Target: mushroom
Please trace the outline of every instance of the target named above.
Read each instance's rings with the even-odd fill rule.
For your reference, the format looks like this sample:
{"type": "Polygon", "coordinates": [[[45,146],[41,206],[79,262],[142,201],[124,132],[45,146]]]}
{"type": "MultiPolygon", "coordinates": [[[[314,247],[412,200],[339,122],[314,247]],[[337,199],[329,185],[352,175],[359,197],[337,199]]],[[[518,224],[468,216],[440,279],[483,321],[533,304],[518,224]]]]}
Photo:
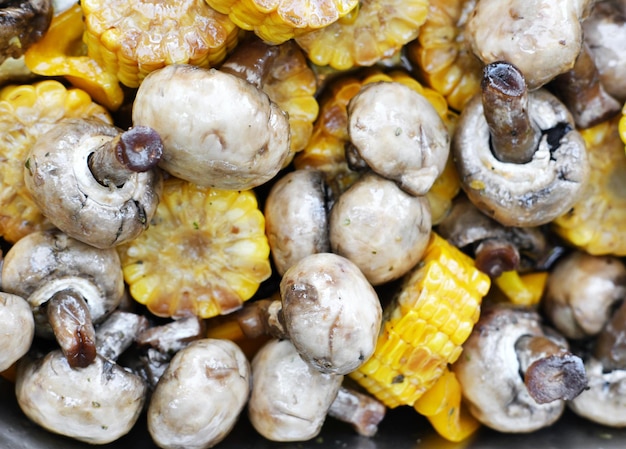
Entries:
{"type": "Polygon", "coordinates": [[[4,0],[0,5],[0,65],[8,58],[12,58],[16,59],[20,58],[31,45],[41,39],[41,38],[47,30],[53,17],[53,8],[51,0],[4,0]]]}
{"type": "Polygon", "coordinates": [[[70,237],[58,230],[32,232],[11,246],[5,257],[2,272],[2,287],[4,291],[18,295],[27,300],[34,314],[36,326],[35,331],[37,335],[56,338],[71,367],[84,367],[93,362],[96,355],[96,346],[94,325],[100,322],[119,305],[124,293],[124,280],[119,257],[115,249],[100,249],[90,246],[70,237]]]}
{"type": "Polygon", "coordinates": [[[35,324],[32,311],[28,303],[24,298],[10,293],[0,292],[0,372],[7,370],[9,368],[29,351],[34,338],[35,324]]]}
{"type": "Polygon", "coordinates": [[[158,166],[173,175],[198,185],[233,190],[247,190],[271,180],[280,170],[290,151],[290,132],[287,116],[264,92],[238,76],[216,70],[181,64],[172,64],[150,73],[143,81],[137,92],[133,105],[132,118],[134,126],[148,126],[156,130],[163,139],[163,156],[158,166]]]}
{"type": "Polygon", "coordinates": [[[155,213],[162,187],[162,176],[155,166],[161,156],[162,148],[160,137],[152,129],[145,127],[136,127],[124,132],[115,127],[95,119],[65,119],[40,137],[31,149],[24,166],[24,182],[34,201],[44,214],[53,224],[71,237],[98,248],[109,248],[132,240],[148,227],[150,220],[155,213]]]}
{"type": "Polygon", "coordinates": [[[486,426],[501,432],[522,433],[534,431],[552,424],[562,415],[566,401],[575,397],[588,385],[582,360],[568,351],[566,340],[542,326],[540,315],[531,309],[517,308],[505,306],[494,306],[483,311],[468,340],[464,343],[462,355],[453,366],[471,413],[486,426]]]}
{"type": "Polygon", "coordinates": [[[558,331],[569,339],[582,339],[595,336],[602,330],[609,318],[616,304],[626,297],[626,266],[618,257],[608,255],[602,256],[589,254],[580,250],[574,250],[557,261],[548,277],[542,302],[544,313],[558,331]]]}
{"type": "Polygon", "coordinates": [[[328,231],[327,189],[322,171],[301,169],[290,172],[284,175],[273,184],[266,198],[264,212],[267,236],[277,273],[282,276],[289,267],[304,257],[311,254],[330,251],[330,245],[328,231]]]}
{"type": "Polygon", "coordinates": [[[565,0],[557,2],[550,0],[479,0],[467,21],[467,39],[474,53],[485,65],[502,60],[508,61],[519,68],[525,77],[530,90],[534,90],[544,85],[558,75],[571,69],[581,49],[583,38],[581,21],[587,16],[592,0],[565,0]]]}
{"type": "Polygon", "coordinates": [[[194,341],[176,353],[154,390],[148,407],[147,416],[148,430],[154,442],[161,448],[178,448],[201,449],[213,447],[227,436],[235,424],[248,399],[250,391],[250,369],[249,362],[240,348],[234,343],[228,340],[204,338],[194,341]]]}
{"type": "Polygon", "coordinates": [[[98,354],[92,363],[85,367],[75,368],[69,365],[67,358],[60,350],[53,350],[40,359],[24,358],[17,365],[15,392],[19,406],[28,418],[49,431],[91,444],[108,444],[127,434],[136,423],[143,409],[147,392],[147,385],[141,378],[114,362],[119,355],[118,350],[123,350],[131,344],[137,332],[144,324],[145,317],[124,312],[123,316],[114,313],[110,318],[114,321],[109,325],[103,324],[102,330],[107,332],[97,334],[97,339],[102,342],[101,347],[108,357],[98,354]],[[116,332],[108,332],[114,327],[116,332]]]}
{"type": "Polygon", "coordinates": [[[368,172],[360,177],[349,189],[342,193],[332,207],[329,219],[330,246],[334,253],[341,255],[356,264],[371,284],[376,286],[399,278],[408,272],[422,257],[430,238],[431,226],[431,211],[427,196],[413,196],[400,189],[397,184],[372,172],[368,172]]]}
{"type": "Polygon", "coordinates": [[[470,200],[483,212],[505,226],[536,226],[547,223],[568,211],[580,197],[589,176],[589,167],[584,140],[577,130],[568,109],[553,95],[545,89],[528,92],[524,78],[518,68],[507,62],[495,62],[484,67],[482,92],[471,99],[462,112],[453,138],[452,151],[463,189],[470,200]]]}
{"type": "Polygon", "coordinates": [[[354,159],[356,155],[372,170],[382,176],[396,182],[404,190],[413,195],[423,195],[427,193],[438,176],[443,172],[450,150],[450,140],[447,127],[433,106],[423,95],[399,82],[377,82],[364,85],[348,104],[348,130],[350,138],[349,155],[354,159]]]}

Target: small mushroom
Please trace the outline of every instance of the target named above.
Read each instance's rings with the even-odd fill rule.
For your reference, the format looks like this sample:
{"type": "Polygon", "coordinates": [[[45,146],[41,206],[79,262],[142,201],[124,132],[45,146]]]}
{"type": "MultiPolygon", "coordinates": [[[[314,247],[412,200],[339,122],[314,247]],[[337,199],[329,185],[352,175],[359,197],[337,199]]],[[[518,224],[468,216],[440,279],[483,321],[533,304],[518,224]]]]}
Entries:
{"type": "Polygon", "coordinates": [[[134,239],[148,227],[150,220],[156,211],[162,186],[162,176],[155,166],[161,156],[162,148],[160,137],[150,128],[138,127],[122,132],[117,128],[94,119],[65,119],[39,138],[28,155],[24,169],[24,182],[34,201],[48,219],[57,227],[72,237],[98,248],[109,248],[134,239]]]}
{"type": "Polygon", "coordinates": [[[469,16],[466,28],[468,41],[473,51],[484,64],[505,60],[518,67],[524,75],[531,91],[542,86],[558,75],[571,69],[581,49],[583,37],[581,22],[588,13],[592,0],[564,0],[557,2],[550,0],[480,0],[469,16]]]}
{"type": "Polygon", "coordinates": [[[588,385],[582,360],[568,351],[565,338],[555,338],[555,332],[547,331],[542,325],[540,315],[530,309],[496,306],[489,309],[485,309],[464,346],[462,355],[453,366],[471,413],[486,426],[502,432],[517,433],[531,432],[552,424],[562,415],[566,401],[575,397],[588,385]]]}
{"type": "Polygon", "coordinates": [[[348,130],[351,144],[349,148],[354,159],[356,153],[366,166],[383,177],[395,181],[404,190],[413,195],[425,195],[439,175],[443,172],[450,150],[450,140],[447,127],[435,109],[425,97],[414,90],[398,82],[378,82],[365,85],[348,103],[348,130]]]}
{"type": "Polygon", "coordinates": [[[172,64],[151,73],[144,79],[138,90],[133,104],[132,121],[135,126],[148,126],[156,130],[163,139],[163,156],[159,164],[164,170],[177,177],[201,186],[209,186],[221,189],[244,190],[258,186],[270,180],[279,172],[290,152],[290,131],[287,116],[263,91],[235,75],[214,69],[205,69],[189,65],[172,64]]]}
{"type": "Polygon", "coordinates": [[[329,224],[330,245],[333,252],[354,262],[372,285],[380,285],[399,278],[408,272],[422,257],[429,241],[431,229],[431,211],[427,197],[410,195],[398,187],[396,183],[371,172],[360,177],[350,188],[340,195],[330,211],[329,224]]]}
{"type": "Polygon", "coordinates": [[[148,430],[154,442],[161,448],[178,448],[203,449],[212,447],[224,439],[232,429],[247,402],[250,391],[250,364],[242,351],[233,341],[205,338],[194,341],[176,353],[169,364],[152,395],[148,408],[147,417],[148,430]]]}
{"type": "Polygon", "coordinates": [[[543,311],[552,324],[561,334],[570,339],[582,339],[595,336],[603,329],[617,303],[626,297],[626,267],[620,259],[614,256],[599,256],[576,250],[564,256],[556,262],[548,277],[544,295],[542,299],[543,311]]]}
{"type": "Polygon", "coordinates": [[[7,251],[2,269],[2,286],[4,291],[26,298],[35,316],[36,334],[46,337],[55,337],[72,367],[84,367],[93,362],[96,355],[96,346],[94,325],[100,322],[120,304],[124,293],[124,280],[119,257],[115,249],[100,249],[90,246],[70,237],[58,230],[32,232],[17,242],[7,251]]]}
{"type": "Polygon", "coordinates": [[[316,170],[306,170],[302,169],[287,173],[274,183],[266,199],[264,211],[267,238],[277,273],[282,276],[289,267],[307,255],[330,251],[330,245],[328,233],[328,210],[327,190],[323,173],[316,170]]]}
{"type": "Polygon", "coordinates": [[[16,59],[20,58],[31,45],[41,39],[41,38],[47,30],[53,17],[53,6],[51,0],[5,0],[0,3],[0,65],[8,58],[12,58],[16,59]]]}
{"type": "Polygon", "coordinates": [[[22,297],[8,293],[0,292],[0,372],[8,369],[29,351],[34,338],[35,324],[32,311],[27,301],[22,297]]]}
{"type": "Polygon", "coordinates": [[[484,67],[482,93],[472,98],[462,112],[453,139],[453,157],[459,173],[462,188],[473,203],[486,214],[506,226],[536,226],[547,223],[567,212],[580,197],[589,177],[589,167],[584,140],[577,130],[568,109],[552,94],[545,89],[529,92],[521,72],[514,66],[506,62],[495,62],[484,67]]]}

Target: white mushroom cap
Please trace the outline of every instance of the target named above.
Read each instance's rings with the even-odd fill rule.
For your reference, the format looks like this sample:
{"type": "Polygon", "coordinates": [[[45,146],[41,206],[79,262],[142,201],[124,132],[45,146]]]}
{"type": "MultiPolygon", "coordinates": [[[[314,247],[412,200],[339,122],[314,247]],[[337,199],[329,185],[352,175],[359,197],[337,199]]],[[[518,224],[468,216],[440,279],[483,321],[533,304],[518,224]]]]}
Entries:
{"type": "Polygon", "coordinates": [[[31,346],[34,336],[35,326],[33,314],[27,301],[22,297],[8,293],[0,292],[0,371],[6,370],[27,353],[31,346]]]}
{"type": "Polygon", "coordinates": [[[250,366],[243,351],[232,341],[206,338],[194,341],[176,353],[160,379],[152,395],[148,409],[148,430],[155,443],[161,448],[177,448],[200,449],[212,447],[224,439],[234,426],[239,415],[248,400],[250,389],[250,366]]]}
{"type": "Polygon", "coordinates": [[[258,186],[273,178],[283,166],[290,150],[290,132],[287,116],[265,93],[248,82],[233,75],[213,69],[205,69],[193,66],[173,64],[152,72],[142,81],[133,104],[132,119],[135,126],[140,125],[152,127],[161,137],[164,145],[163,154],[159,166],[175,176],[202,186],[209,186],[222,189],[243,190],[258,186]]]}

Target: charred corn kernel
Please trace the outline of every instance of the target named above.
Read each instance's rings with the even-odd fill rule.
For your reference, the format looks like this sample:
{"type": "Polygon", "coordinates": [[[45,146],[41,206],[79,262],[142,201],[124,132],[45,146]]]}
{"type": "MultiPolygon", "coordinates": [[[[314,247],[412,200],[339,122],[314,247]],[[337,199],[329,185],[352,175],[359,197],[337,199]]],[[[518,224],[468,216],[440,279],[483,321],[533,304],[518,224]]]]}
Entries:
{"type": "Polygon", "coordinates": [[[370,66],[397,53],[403,46],[417,37],[421,26],[427,19],[429,0],[362,0],[359,4],[359,8],[348,18],[295,38],[296,42],[302,47],[312,62],[321,66],[329,65],[340,70],[345,70],[358,66],[370,66]]]}
{"type": "Polygon", "coordinates": [[[622,256],[626,255],[626,234],[622,227],[626,222],[626,156],[619,132],[619,116],[611,120],[581,131],[586,144],[590,168],[589,182],[583,192],[580,200],[564,215],[554,220],[553,224],[556,232],[569,243],[582,249],[593,255],[612,255],[622,256]]]}
{"type": "Polygon", "coordinates": [[[174,2],[146,2],[139,0],[82,0],[81,4],[84,14],[86,27],[84,38],[90,56],[103,66],[107,72],[113,74],[126,86],[133,88],[138,87],[147,74],[169,64],[189,64],[204,67],[213,66],[223,61],[228,51],[232,50],[237,44],[239,30],[227,16],[212,9],[202,0],[178,0],[174,2]]]}
{"type": "MultiPolygon", "coordinates": [[[[336,194],[343,193],[360,175],[349,168],[345,155],[345,147],[349,142],[347,105],[365,84],[377,82],[398,82],[406,85],[422,95],[433,105],[452,133],[458,116],[448,109],[446,101],[440,94],[429,88],[424,87],[405,71],[397,70],[386,73],[377,69],[366,69],[362,78],[355,75],[338,78],[329,83],[320,98],[320,110],[319,115],[313,126],[313,132],[309,141],[304,150],[298,153],[294,160],[295,167],[299,169],[307,168],[320,170],[325,173],[327,182],[336,194]]],[[[460,180],[451,157],[444,170],[427,195],[431,208],[433,224],[437,224],[445,215],[451,206],[451,201],[460,190],[460,180]]]]}
{"type": "Polygon", "coordinates": [[[129,286],[131,296],[138,302],[145,305],[155,315],[165,317],[177,317],[192,314],[205,318],[228,313],[237,309],[256,292],[260,283],[270,276],[269,247],[265,233],[265,222],[253,191],[230,191],[199,187],[174,177],[165,181],[163,194],[156,212],[147,230],[134,240],[118,247],[125,279],[129,286]]]}
{"type": "Polygon", "coordinates": [[[534,272],[521,275],[516,271],[508,271],[502,273],[502,275],[496,278],[494,282],[507,299],[514,304],[524,306],[532,306],[539,303],[543,295],[548,276],[548,272],[534,272]]]}
{"type": "Polygon", "coordinates": [[[443,95],[451,108],[457,111],[461,111],[469,99],[475,94],[479,92],[482,73],[482,66],[478,59],[474,56],[464,35],[466,22],[477,0],[432,0],[429,6],[428,18],[421,28],[418,38],[406,46],[406,54],[409,60],[413,62],[420,76],[427,85],[443,95]]]}
{"type": "Polygon", "coordinates": [[[0,91],[0,237],[11,243],[34,231],[48,228],[52,226],[41,213],[24,184],[23,177],[23,167],[30,149],[39,136],[53,128],[63,118],[98,118],[108,123],[113,123],[106,109],[92,101],[90,95],[78,88],[67,88],[57,80],[45,80],[33,84],[4,86],[0,91]]]}
{"type": "Polygon", "coordinates": [[[124,99],[124,94],[115,75],[106,71],[95,60],[88,56],[82,41],[84,30],[83,16],[81,7],[77,4],[67,10],[54,17],[49,28],[40,41],[35,43],[26,51],[24,61],[27,67],[35,74],[46,76],[63,76],[73,85],[86,91],[96,101],[112,111],[118,110],[124,99]]]}
{"type": "Polygon", "coordinates": [[[623,143],[626,145],[626,104],[625,104],[622,110],[622,114],[619,120],[618,128],[620,137],[623,143]]]}
{"type": "Polygon", "coordinates": [[[464,441],[481,427],[481,423],[470,414],[462,400],[462,390],[455,374],[446,367],[443,373],[431,387],[415,402],[414,407],[416,411],[427,418],[437,433],[449,441],[457,442],[464,441]]]}
{"type": "Polygon", "coordinates": [[[423,259],[404,279],[398,294],[385,310],[384,321],[374,354],[362,367],[350,374],[352,378],[387,406],[392,408],[402,405],[414,405],[417,400],[436,383],[437,379],[446,372],[447,365],[457,360],[462,351],[462,345],[468,337],[479,316],[482,298],[489,291],[490,281],[488,276],[476,269],[471,258],[433,232],[423,259]]]}
{"type": "Polygon", "coordinates": [[[305,1],[279,0],[266,1],[258,0],[206,0],[209,5],[217,11],[228,15],[230,19],[242,29],[252,31],[263,40],[271,44],[278,44],[286,42],[295,36],[313,31],[328,26],[347,14],[358,5],[358,0],[337,0],[325,1],[321,0],[305,1]]]}

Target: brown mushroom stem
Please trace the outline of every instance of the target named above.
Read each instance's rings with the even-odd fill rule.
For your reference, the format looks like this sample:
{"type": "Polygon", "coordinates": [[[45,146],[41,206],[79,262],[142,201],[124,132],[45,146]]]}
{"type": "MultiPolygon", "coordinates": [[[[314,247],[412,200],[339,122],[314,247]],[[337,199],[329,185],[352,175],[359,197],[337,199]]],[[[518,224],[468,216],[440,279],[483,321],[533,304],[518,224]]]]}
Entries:
{"type": "Polygon", "coordinates": [[[587,380],[583,361],[547,337],[526,335],[521,337],[516,341],[515,348],[524,377],[524,381],[529,393],[537,403],[543,404],[558,400],[571,400],[580,394],[587,387],[587,380]]]}
{"type": "Polygon", "coordinates": [[[279,46],[273,45],[268,45],[259,39],[253,38],[249,38],[244,44],[240,44],[237,49],[225,62],[219,70],[236,76],[249,82],[259,89],[263,88],[264,80],[269,71],[280,52],[279,46]]]}
{"type": "Polygon", "coordinates": [[[328,411],[328,415],[341,421],[351,424],[355,431],[361,435],[368,437],[374,436],[378,429],[378,425],[384,417],[386,412],[386,407],[382,403],[370,396],[358,392],[352,389],[342,386],[338,392],[328,411]]]}
{"type": "Polygon", "coordinates": [[[626,370],[626,301],[623,301],[613,314],[603,329],[596,338],[594,349],[594,356],[601,362],[602,366],[605,371],[626,370]]]}
{"type": "Polygon", "coordinates": [[[515,244],[507,240],[498,238],[489,238],[479,242],[475,249],[475,263],[477,268],[488,275],[492,278],[496,278],[506,271],[511,271],[517,269],[520,263],[520,254],[515,244]]]}
{"type": "Polygon", "coordinates": [[[281,339],[289,338],[282,322],[281,312],[282,306],[281,300],[263,299],[246,304],[243,308],[238,311],[234,315],[244,335],[248,338],[255,338],[266,335],[281,339]]]}
{"type": "Polygon", "coordinates": [[[520,70],[510,63],[502,62],[495,62],[485,66],[481,85],[482,91],[482,100],[485,118],[490,131],[492,152],[499,161],[521,164],[529,162],[537,149],[541,134],[531,121],[528,110],[528,92],[524,77],[520,70]]]}
{"type": "Polygon", "coordinates": [[[583,45],[582,49],[572,69],[556,77],[552,83],[554,92],[564,103],[571,112],[577,126],[582,129],[588,128],[600,123],[616,115],[621,109],[620,103],[606,92],[600,80],[600,75],[587,45],[583,45]]]}
{"type": "Polygon", "coordinates": [[[148,171],[156,166],[162,157],[163,145],[159,134],[151,128],[144,126],[137,126],[123,132],[94,151],[89,157],[88,164],[95,179],[104,186],[122,186],[128,179],[130,175],[148,171]]]}
{"type": "Polygon", "coordinates": [[[74,368],[88,366],[93,362],[96,356],[96,336],[89,309],[83,297],[71,289],[65,289],[54,294],[47,303],[47,317],[62,351],[66,357],[70,366],[74,368]]]}

